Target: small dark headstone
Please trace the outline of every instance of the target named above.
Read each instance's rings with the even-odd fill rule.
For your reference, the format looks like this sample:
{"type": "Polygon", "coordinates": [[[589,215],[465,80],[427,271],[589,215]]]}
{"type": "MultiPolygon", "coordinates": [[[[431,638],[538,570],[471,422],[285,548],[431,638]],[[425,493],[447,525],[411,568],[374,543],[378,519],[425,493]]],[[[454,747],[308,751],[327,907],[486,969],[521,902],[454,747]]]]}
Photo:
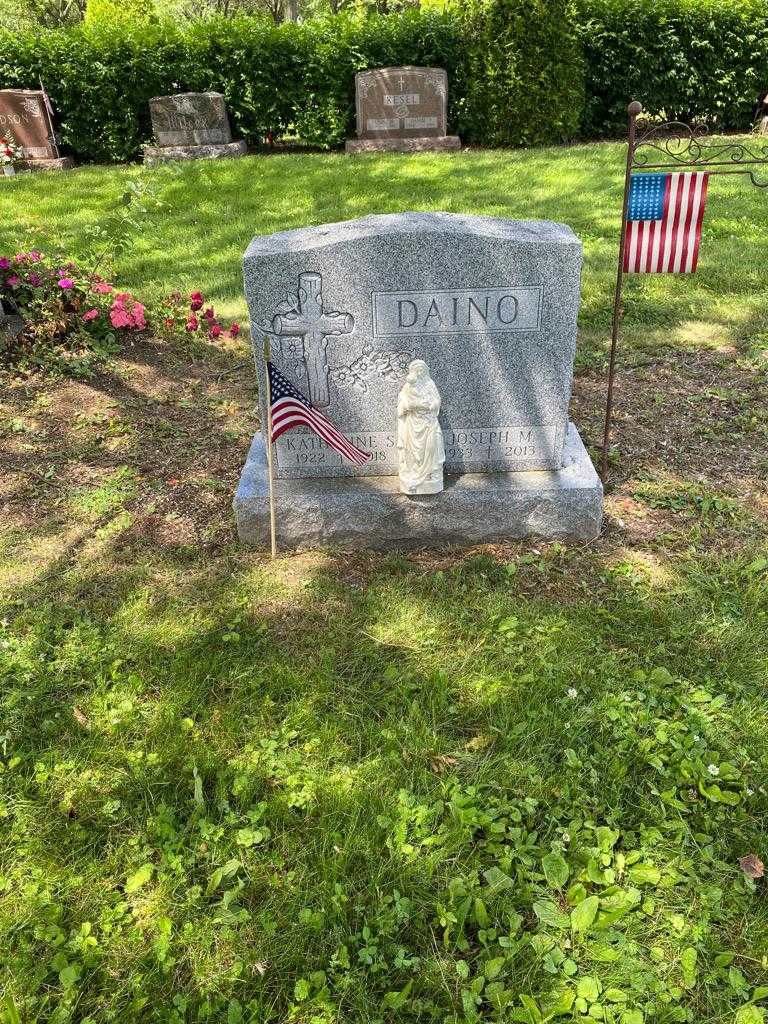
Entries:
{"type": "Polygon", "coordinates": [[[149,102],[153,130],[156,146],[144,148],[145,163],[149,165],[168,160],[199,158],[211,158],[243,155],[246,151],[245,142],[233,142],[224,97],[218,93],[187,93],[170,96],[153,97],[149,102]]]}

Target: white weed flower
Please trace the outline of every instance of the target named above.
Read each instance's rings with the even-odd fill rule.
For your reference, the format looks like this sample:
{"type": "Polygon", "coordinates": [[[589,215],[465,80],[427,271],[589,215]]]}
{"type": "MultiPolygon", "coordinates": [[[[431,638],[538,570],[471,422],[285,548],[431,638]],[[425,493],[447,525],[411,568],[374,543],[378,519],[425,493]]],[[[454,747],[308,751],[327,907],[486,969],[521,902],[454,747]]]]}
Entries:
{"type": "Polygon", "coordinates": [[[711,776],[715,777],[719,775],[720,771],[719,767],[713,764],[709,764],[707,770],[711,776]]]}
{"type": "Polygon", "coordinates": [[[564,831],[562,834],[562,841],[565,845],[566,844],[570,843],[571,839],[570,833],[568,831],[564,831]]]}
{"type": "Polygon", "coordinates": [[[700,736],[696,734],[693,737],[694,742],[697,742],[697,744],[700,740],[700,736]]]}
{"type": "Polygon", "coordinates": [[[573,687],[568,687],[567,694],[568,698],[572,699],[576,699],[578,693],[577,689],[573,687]]]}
{"type": "Polygon", "coordinates": [[[754,790],[750,788],[747,788],[746,792],[747,796],[751,796],[754,795],[754,790]]]}

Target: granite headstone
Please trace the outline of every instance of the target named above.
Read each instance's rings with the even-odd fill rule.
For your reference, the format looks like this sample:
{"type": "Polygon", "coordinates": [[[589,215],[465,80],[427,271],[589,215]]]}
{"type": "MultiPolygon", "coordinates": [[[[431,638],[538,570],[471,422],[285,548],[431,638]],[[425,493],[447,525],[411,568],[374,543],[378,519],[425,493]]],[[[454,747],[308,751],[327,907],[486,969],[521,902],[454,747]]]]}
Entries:
{"type": "Polygon", "coordinates": [[[0,133],[9,132],[15,141],[22,149],[24,161],[23,166],[32,169],[65,169],[72,166],[72,159],[60,157],[56,143],[52,122],[46,102],[45,94],[40,90],[6,89],[0,91],[0,133]]]}
{"type": "Polygon", "coordinates": [[[211,158],[243,155],[246,151],[245,142],[232,142],[231,130],[224,97],[220,93],[209,92],[205,93],[188,93],[151,98],[149,104],[155,145],[144,149],[145,164],[152,165],[166,160],[200,158],[211,158]]]}
{"type": "Polygon", "coordinates": [[[448,79],[445,69],[407,66],[377,69],[358,73],[355,78],[356,116],[356,140],[348,140],[346,148],[349,153],[387,149],[404,151],[430,149],[458,149],[461,145],[457,136],[447,136],[447,109],[448,79]]]}
{"type": "MultiPolygon", "coordinates": [[[[260,387],[262,423],[266,423],[264,368],[260,354],[263,335],[268,334],[274,364],[357,445],[373,455],[363,468],[345,461],[314,434],[298,428],[281,435],[274,447],[274,472],[291,524],[284,523],[284,543],[340,539],[328,517],[331,507],[341,512],[341,540],[366,544],[521,535],[533,531],[556,536],[594,536],[601,518],[603,491],[568,415],[580,294],[581,244],[569,227],[545,221],[516,221],[452,214],[407,213],[380,216],[256,237],[244,257],[244,274],[260,387]],[[445,444],[445,473],[458,479],[427,506],[397,493],[396,403],[409,364],[415,357],[426,361],[443,400],[440,418],[445,444]],[[555,510],[544,522],[538,513],[550,502],[555,510]],[[314,531],[307,526],[307,509],[311,520],[324,524],[314,531]],[[521,499],[529,511],[514,512],[521,499]]],[[[257,436],[235,503],[242,538],[263,539],[263,497],[258,480],[264,449],[257,436]]]]}

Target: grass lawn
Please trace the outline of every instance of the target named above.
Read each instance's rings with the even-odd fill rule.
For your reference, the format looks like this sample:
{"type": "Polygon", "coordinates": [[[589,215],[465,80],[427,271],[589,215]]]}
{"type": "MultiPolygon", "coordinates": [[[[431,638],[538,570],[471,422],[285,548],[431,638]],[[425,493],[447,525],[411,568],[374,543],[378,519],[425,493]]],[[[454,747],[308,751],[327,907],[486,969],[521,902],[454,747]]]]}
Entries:
{"type": "MultiPolygon", "coordinates": [[[[268,559],[235,543],[230,500],[254,427],[255,388],[245,340],[185,348],[147,340],[127,349],[87,381],[4,378],[0,402],[0,1014],[1,1023],[292,1022],[299,1024],[579,1020],[759,1024],[768,1006],[768,905],[764,878],[750,878],[738,858],[766,857],[768,612],[767,196],[730,177],[712,182],[698,276],[630,280],[617,395],[617,437],[602,537],[586,547],[530,543],[386,555],[332,551],[268,559]]],[[[226,314],[244,316],[239,259],[252,234],[377,212],[434,209],[565,220],[585,242],[583,302],[573,414],[594,453],[599,439],[623,161],[621,146],[601,145],[532,151],[379,157],[281,155],[147,172],[139,168],[91,168],[0,182],[0,254],[34,246],[87,257],[98,229],[113,222],[126,184],[143,182],[146,209],[114,268],[114,278],[143,298],[200,288],[226,314]]]]}

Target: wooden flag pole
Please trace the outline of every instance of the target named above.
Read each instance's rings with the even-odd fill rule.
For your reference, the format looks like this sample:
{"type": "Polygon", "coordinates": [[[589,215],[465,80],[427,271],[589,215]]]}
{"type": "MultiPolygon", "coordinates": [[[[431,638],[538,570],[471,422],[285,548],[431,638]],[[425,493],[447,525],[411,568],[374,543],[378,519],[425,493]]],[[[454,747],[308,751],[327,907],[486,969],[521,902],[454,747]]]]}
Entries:
{"type": "Polygon", "coordinates": [[[271,550],[272,561],[276,558],[277,551],[276,546],[276,524],[273,477],[272,425],[272,409],[271,392],[269,378],[270,344],[269,335],[264,335],[263,349],[266,393],[267,426],[266,441],[269,491],[271,550]]]}

